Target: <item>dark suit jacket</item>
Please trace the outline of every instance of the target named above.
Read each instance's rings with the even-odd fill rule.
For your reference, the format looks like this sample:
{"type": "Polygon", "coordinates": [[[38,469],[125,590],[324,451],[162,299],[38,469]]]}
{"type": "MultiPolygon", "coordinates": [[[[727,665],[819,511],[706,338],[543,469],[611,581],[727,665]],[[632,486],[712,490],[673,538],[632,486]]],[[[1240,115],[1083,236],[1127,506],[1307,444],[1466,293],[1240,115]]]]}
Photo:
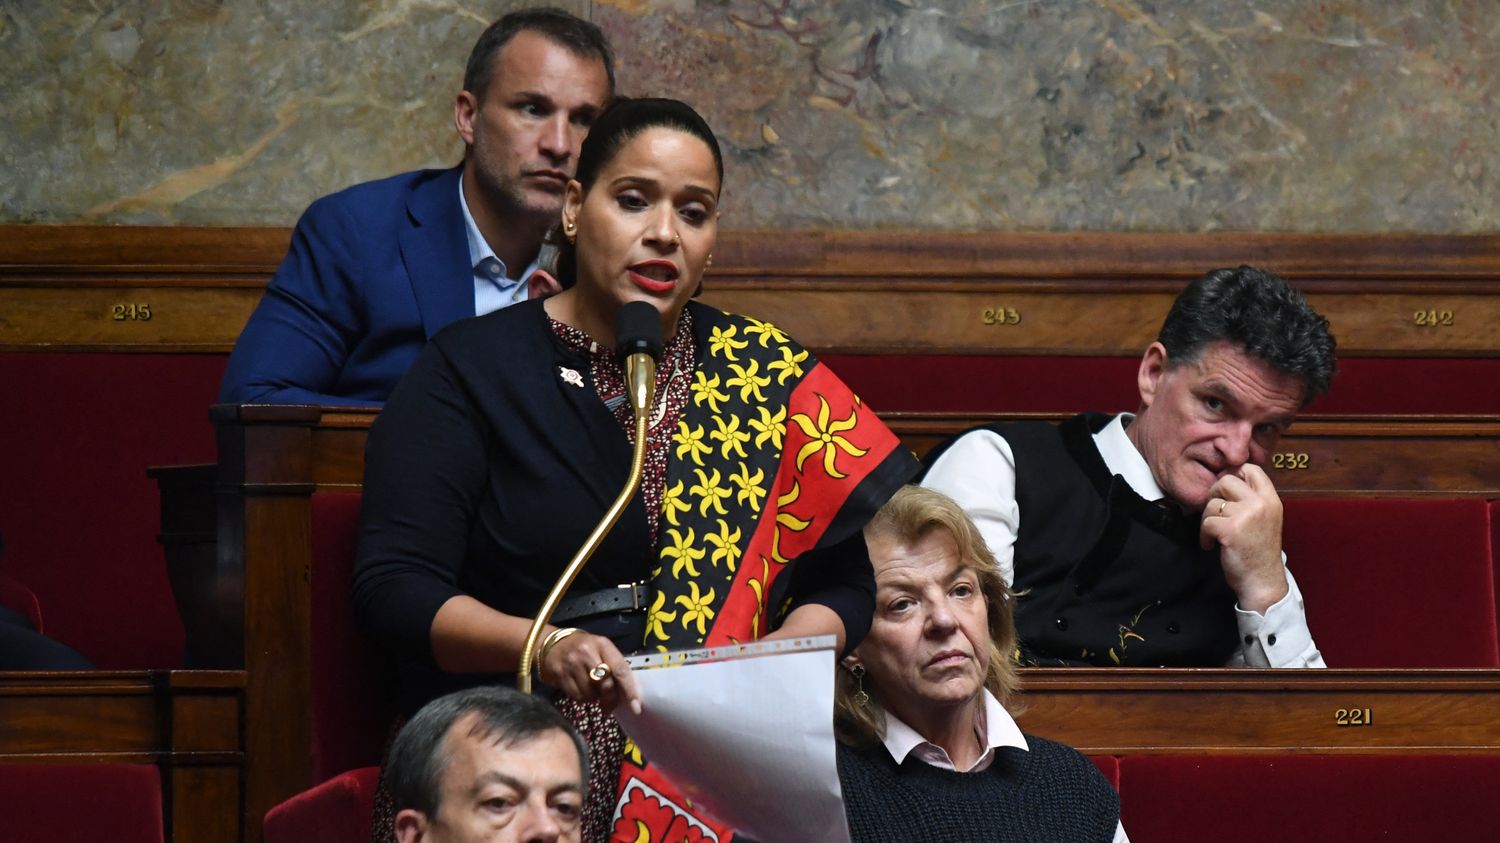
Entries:
{"type": "Polygon", "coordinates": [[[354,186],[315,201],[298,221],[287,255],[237,341],[221,386],[220,401],[230,403],[381,404],[418,355],[426,340],[449,323],[475,314],[473,276],[458,192],[461,167],[445,170],[416,171],[354,186]]]}

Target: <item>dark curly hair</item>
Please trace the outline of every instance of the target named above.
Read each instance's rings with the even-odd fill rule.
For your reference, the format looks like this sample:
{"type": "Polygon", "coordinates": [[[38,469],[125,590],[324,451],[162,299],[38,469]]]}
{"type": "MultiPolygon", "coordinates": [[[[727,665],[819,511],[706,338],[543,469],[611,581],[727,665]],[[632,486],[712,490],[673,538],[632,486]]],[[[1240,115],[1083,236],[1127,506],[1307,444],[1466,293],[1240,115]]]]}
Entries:
{"type": "Polygon", "coordinates": [[[1305,385],[1304,405],[1328,390],[1336,370],[1335,341],[1327,319],[1314,310],[1300,291],[1269,271],[1244,265],[1237,268],[1214,269],[1185,288],[1175,301],[1157,338],[1166,349],[1169,367],[1195,361],[1206,346],[1216,342],[1229,342],[1280,371],[1298,378],[1305,385]]]}

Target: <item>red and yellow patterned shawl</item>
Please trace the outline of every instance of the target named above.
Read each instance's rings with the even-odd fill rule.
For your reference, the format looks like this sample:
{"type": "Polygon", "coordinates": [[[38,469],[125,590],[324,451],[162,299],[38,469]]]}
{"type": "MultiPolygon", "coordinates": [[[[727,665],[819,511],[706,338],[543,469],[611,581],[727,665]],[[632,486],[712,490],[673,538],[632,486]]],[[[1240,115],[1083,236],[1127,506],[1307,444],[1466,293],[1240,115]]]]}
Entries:
{"type": "MultiPolygon", "coordinates": [[[[892,432],[827,368],[773,325],[700,307],[693,314],[707,330],[706,350],[700,350],[689,399],[674,435],[663,494],[659,565],[652,573],[655,596],[648,615],[645,646],[665,651],[757,640],[769,630],[771,585],[791,560],[813,548],[830,546],[856,532],[915,470],[915,463],[892,432]]],[[[630,843],[728,840],[729,832],[694,815],[678,791],[628,744],[611,839],[630,843]]]]}

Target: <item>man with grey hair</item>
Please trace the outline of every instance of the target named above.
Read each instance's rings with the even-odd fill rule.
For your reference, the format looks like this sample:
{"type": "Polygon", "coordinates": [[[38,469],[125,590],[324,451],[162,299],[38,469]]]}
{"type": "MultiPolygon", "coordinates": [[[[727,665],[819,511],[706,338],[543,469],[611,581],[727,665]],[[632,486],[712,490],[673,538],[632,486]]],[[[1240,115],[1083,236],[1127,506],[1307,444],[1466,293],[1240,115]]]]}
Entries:
{"type": "Polygon", "coordinates": [[[403,726],[391,747],[385,773],[395,803],[395,838],[402,843],[485,843],[580,841],[588,771],[588,750],[576,731],[545,699],[496,685],[455,692],[430,702],[403,726]]]}
{"type": "Polygon", "coordinates": [[[1135,414],[1085,414],[1056,425],[1036,422],[984,425],[931,452],[922,485],[947,493],[974,519],[1019,598],[1016,613],[1022,663],[1041,665],[1323,667],[1323,660],[1309,633],[1300,592],[1282,554],[1282,504],[1265,467],[1283,433],[1307,403],[1328,389],[1335,369],[1334,342],[1327,323],[1289,283],[1264,270],[1243,266],[1211,271],[1181,292],[1138,368],[1139,408],[1135,414]]]}

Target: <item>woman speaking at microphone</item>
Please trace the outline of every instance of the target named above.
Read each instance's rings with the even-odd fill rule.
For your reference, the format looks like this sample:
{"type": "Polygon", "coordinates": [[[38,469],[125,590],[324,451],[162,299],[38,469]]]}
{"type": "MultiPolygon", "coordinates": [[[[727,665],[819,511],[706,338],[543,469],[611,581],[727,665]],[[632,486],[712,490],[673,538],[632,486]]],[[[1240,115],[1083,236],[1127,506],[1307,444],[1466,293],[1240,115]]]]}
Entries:
{"type": "Polygon", "coordinates": [[[575,179],[567,185],[561,225],[560,293],[461,322],[438,334],[391,396],[369,435],[354,605],[364,629],[397,656],[404,714],[448,690],[484,683],[513,683],[529,626],[554,582],[623,487],[630,467],[635,426],[615,348],[616,316],[627,302],[647,302],[659,312],[664,347],[657,368],[642,487],[554,613],[534,660],[536,674],[591,743],[589,840],[609,835],[618,792],[625,838],[695,823],[685,802],[625,740],[608,713],[616,704],[640,704],[624,654],[719,645],[765,638],[833,634],[844,648],[859,642],[869,627],[874,585],[860,529],[916,467],[894,436],[825,366],[772,325],[693,302],[715,248],[723,168],[712,130],[691,107],[670,99],[618,101],[599,116],[582,147],[575,179]]]}

